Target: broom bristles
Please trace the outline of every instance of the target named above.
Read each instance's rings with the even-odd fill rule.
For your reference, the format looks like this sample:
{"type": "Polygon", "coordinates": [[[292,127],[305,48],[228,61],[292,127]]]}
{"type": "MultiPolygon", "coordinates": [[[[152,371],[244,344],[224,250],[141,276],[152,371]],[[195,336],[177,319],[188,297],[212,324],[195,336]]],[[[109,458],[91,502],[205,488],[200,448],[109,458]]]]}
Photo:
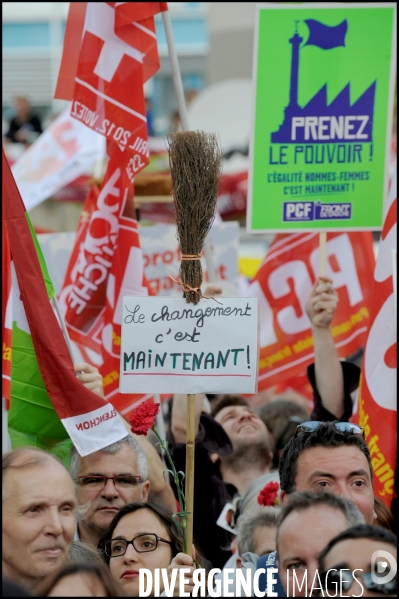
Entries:
{"type": "MultiPolygon", "coordinates": [[[[200,254],[207,236],[215,217],[218,183],[221,170],[222,153],[217,135],[200,131],[184,131],[168,135],[169,162],[171,174],[176,215],[177,237],[183,255],[193,255],[200,254]]],[[[202,281],[202,270],[200,260],[183,260],[180,266],[181,282],[195,288],[200,288],[202,281]]],[[[193,291],[184,291],[183,295],[188,303],[196,304],[201,297],[193,291]]]]}

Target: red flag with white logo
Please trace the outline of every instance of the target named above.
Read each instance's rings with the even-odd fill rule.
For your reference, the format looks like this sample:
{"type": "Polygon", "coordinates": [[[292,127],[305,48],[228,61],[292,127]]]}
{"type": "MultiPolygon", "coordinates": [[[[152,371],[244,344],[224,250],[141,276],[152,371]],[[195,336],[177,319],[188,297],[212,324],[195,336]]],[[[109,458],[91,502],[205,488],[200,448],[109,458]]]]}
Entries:
{"type": "MultiPolygon", "coordinates": [[[[63,56],[55,97],[72,100],[71,115],[107,138],[107,150],[109,161],[101,190],[92,190],[87,199],[79,226],[77,239],[66,274],[61,297],[66,323],[80,357],[98,367],[103,377],[105,395],[119,410],[119,374],[121,301],[124,293],[135,295],[148,295],[133,201],[133,178],[149,163],[149,156],[145,101],[143,84],[160,68],[155,31],[154,14],[167,9],[167,3],[95,3],[71,3],[66,31],[63,56]],[[79,42],[80,49],[78,54],[71,45],[79,42]]],[[[131,404],[138,399],[130,396],[131,404]]],[[[123,397],[124,406],[129,398],[123,397]]]]}
{"type": "MultiPolygon", "coordinates": [[[[259,297],[260,347],[258,389],[262,390],[302,374],[314,360],[313,339],[309,319],[305,311],[304,305],[319,272],[319,235],[315,232],[314,233],[282,234],[276,236],[246,294],[259,297]]],[[[374,267],[373,241],[371,232],[327,233],[326,258],[326,275],[332,278],[334,286],[339,296],[339,302],[331,327],[338,354],[341,358],[349,356],[364,344],[369,320],[369,309],[371,296],[370,273],[374,267]]]]}
{"type": "Polygon", "coordinates": [[[390,507],[394,492],[394,476],[397,440],[397,347],[396,302],[393,277],[396,272],[396,260],[392,259],[397,247],[397,185],[395,168],[388,201],[388,205],[382,232],[374,275],[368,332],[363,359],[361,381],[358,400],[357,412],[354,418],[364,429],[366,440],[369,446],[374,476],[374,493],[390,507]]]}
{"type": "Polygon", "coordinates": [[[167,3],[139,2],[131,3],[89,2],[85,3],[71,3],[67,25],[62,59],[55,97],[61,99],[72,99],[71,115],[122,148],[127,150],[132,158],[131,169],[136,173],[148,163],[147,128],[144,90],[143,85],[160,68],[155,30],[154,15],[167,9],[167,3]],[[77,36],[81,31],[80,52],[76,53],[77,36]],[[73,93],[71,82],[74,78],[73,93]]]}
{"type": "Polygon", "coordinates": [[[138,228],[132,198],[133,186],[125,168],[120,168],[122,151],[115,146],[101,189],[94,185],[87,196],[78,227],[77,236],[60,294],[60,302],[66,323],[76,354],[75,359],[86,361],[98,367],[102,375],[105,397],[110,399],[118,410],[128,401],[135,404],[142,396],[126,397],[119,394],[119,371],[122,300],[123,295],[148,295],[148,287],[144,272],[144,263],[139,241],[138,228]]]}

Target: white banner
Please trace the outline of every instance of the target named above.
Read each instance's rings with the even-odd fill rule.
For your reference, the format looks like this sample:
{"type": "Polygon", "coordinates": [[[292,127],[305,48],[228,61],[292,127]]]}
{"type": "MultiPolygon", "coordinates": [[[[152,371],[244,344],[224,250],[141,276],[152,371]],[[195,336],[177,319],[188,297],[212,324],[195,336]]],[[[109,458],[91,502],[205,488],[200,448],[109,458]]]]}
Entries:
{"type": "Polygon", "coordinates": [[[221,298],[220,303],[210,299],[201,299],[198,304],[187,304],[184,298],[143,297],[123,296],[120,386],[121,393],[215,393],[256,393],[258,368],[257,315],[257,298],[221,298]]]}
{"type": "Polygon", "coordinates": [[[105,147],[105,138],[70,116],[70,107],[67,107],[46,129],[12,166],[12,172],[27,210],[27,212],[82,175],[87,174],[91,175],[97,160],[106,156],[105,147]]]}
{"type": "Polygon", "coordinates": [[[77,416],[66,418],[61,420],[74,445],[81,456],[86,456],[126,437],[128,433],[122,419],[110,403],[106,403],[104,406],[91,412],[83,413],[77,416]]]}

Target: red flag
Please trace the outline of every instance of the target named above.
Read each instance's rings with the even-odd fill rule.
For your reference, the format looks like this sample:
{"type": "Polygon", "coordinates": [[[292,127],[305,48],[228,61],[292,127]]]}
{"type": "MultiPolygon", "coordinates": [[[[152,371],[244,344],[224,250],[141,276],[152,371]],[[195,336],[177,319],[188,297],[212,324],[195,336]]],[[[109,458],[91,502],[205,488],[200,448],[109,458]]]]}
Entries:
{"type": "MultiPolygon", "coordinates": [[[[107,138],[107,151],[110,158],[101,190],[92,190],[87,199],[79,227],[77,239],[68,268],[61,296],[66,321],[71,337],[75,341],[83,359],[99,367],[103,380],[105,395],[112,398],[115,405],[119,410],[120,311],[123,293],[138,295],[148,294],[133,202],[133,177],[149,163],[145,100],[143,84],[160,68],[155,30],[154,14],[167,9],[167,4],[154,2],[122,3],[94,3],[90,2],[78,7],[72,2],[66,30],[63,56],[56,93],[56,97],[73,100],[71,115],[107,138]],[[79,53],[71,46],[77,43],[76,31],[80,32],[79,53]]],[[[123,405],[135,403],[137,398],[123,398],[123,405]]]]}
{"type": "Polygon", "coordinates": [[[55,97],[62,99],[72,99],[71,115],[129,152],[131,175],[140,171],[148,162],[147,124],[143,84],[159,70],[159,61],[154,20],[154,14],[167,9],[167,3],[143,2],[133,3],[87,2],[84,7],[72,2],[68,19],[61,67],[55,97]],[[78,58],[76,48],[78,31],[82,33],[78,58]],[[73,96],[71,81],[74,77],[73,96]]]}
{"type": "MultiPolygon", "coordinates": [[[[2,396],[6,401],[6,405],[8,410],[10,397],[11,371],[11,351],[12,335],[11,302],[11,258],[8,234],[3,215],[2,224],[2,396]]],[[[3,190],[2,199],[2,211],[4,216],[5,205],[4,207],[5,200],[4,199],[5,195],[3,190]]]]}
{"type": "MultiPolygon", "coordinates": [[[[319,235],[315,233],[277,234],[246,294],[259,297],[260,341],[259,390],[279,384],[285,379],[291,379],[304,372],[307,366],[314,361],[313,340],[310,324],[304,308],[305,302],[319,271],[319,235]]],[[[332,324],[332,331],[339,356],[346,357],[353,353],[364,343],[369,319],[370,293],[369,274],[375,264],[371,232],[351,233],[328,233],[326,251],[327,259],[326,274],[331,277],[339,296],[339,303],[332,324]]]]}
{"type": "Polygon", "coordinates": [[[117,146],[110,160],[101,190],[94,185],[87,197],[78,227],[77,237],[70,259],[60,297],[60,302],[71,339],[76,343],[76,348],[80,353],[78,357],[98,367],[103,377],[104,392],[107,399],[111,398],[116,408],[121,409],[120,400],[124,407],[141,399],[142,395],[128,398],[119,395],[119,371],[122,300],[123,294],[138,295],[148,295],[148,287],[144,272],[144,263],[139,241],[138,228],[132,198],[133,188],[126,170],[119,167],[122,153],[117,146]]]}
{"type": "Polygon", "coordinates": [[[9,241],[11,255],[16,272],[20,298],[26,318],[26,323],[31,335],[38,363],[42,377],[53,406],[77,449],[81,455],[87,455],[126,436],[126,430],[122,421],[111,404],[105,402],[99,396],[85,388],[76,377],[71,358],[60,327],[49,301],[38,258],[25,213],[25,208],[3,151],[3,191],[5,207],[4,215],[9,241]]]}
{"type": "Polygon", "coordinates": [[[363,426],[370,451],[372,465],[374,472],[374,492],[390,507],[394,492],[394,475],[397,439],[397,426],[396,422],[397,406],[397,351],[396,300],[393,283],[393,274],[396,269],[396,259],[394,264],[392,253],[397,247],[397,188],[395,167],[394,175],[389,195],[387,212],[385,218],[374,275],[370,313],[370,322],[363,360],[357,412],[353,419],[363,426]]]}

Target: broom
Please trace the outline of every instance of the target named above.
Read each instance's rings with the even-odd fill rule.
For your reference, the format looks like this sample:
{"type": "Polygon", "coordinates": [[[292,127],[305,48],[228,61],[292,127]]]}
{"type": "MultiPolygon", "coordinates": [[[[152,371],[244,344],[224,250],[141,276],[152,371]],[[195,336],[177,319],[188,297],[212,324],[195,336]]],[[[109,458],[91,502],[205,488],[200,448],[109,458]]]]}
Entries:
{"type": "Polygon", "coordinates": [[[168,141],[169,159],[176,216],[177,236],[182,254],[182,261],[180,267],[180,277],[183,287],[183,295],[188,303],[198,303],[201,296],[200,287],[202,283],[202,272],[200,256],[205,240],[215,218],[218,181],[221,171],[222,154],[217,136],[215,134],[198,131],[186,131],[168,135],[168,141]]]}
{"type": "MultiPolygon", "coordinates": [[[[169,162],[172,181],[176,216],[177,236],[181,251],[180,280],[183,287],[183,295],[188,303],[197,304],[201,297],[202,272],[200,256],[205,240],[215,218],[218,182],[221,171],[222,154],[218,138],[215,134],[198,131],[184,131],[168,135],[169,162]]],[[[188,394],[186,458],[186,474],[185,491],[187,516],[185,524],[186,528],[187,554],[192,557],[194,485],[195,414],[195,394],[188,394]]]]}

